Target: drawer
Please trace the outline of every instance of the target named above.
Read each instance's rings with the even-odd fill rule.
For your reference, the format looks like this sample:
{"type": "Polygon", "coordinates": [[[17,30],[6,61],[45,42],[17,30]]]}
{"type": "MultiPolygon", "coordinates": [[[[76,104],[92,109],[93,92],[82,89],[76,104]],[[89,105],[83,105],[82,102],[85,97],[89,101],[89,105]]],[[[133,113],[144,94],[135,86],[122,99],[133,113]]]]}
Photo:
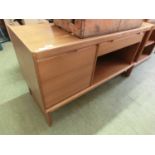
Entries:
{"type": "Polygon", "coordinates": [[[112,52],[121,48],[123,48],[139,42],[141,42],[141,41],[143,37],[144,33],[137,33],[126,37],[122,37],[114,40],[110,40],[99,44],[98,52],[98,56],[99,56],[112,52]]]}
{"type": "Polygon", "coordinates": [[[39,74],[42,91],[46,108],[48,108],[52,106],[82,90],[83,89],[87,88],[90,84],[91,76],[93,71],[94,59],[95,61],[96,46],[92,46],[73,51],[67,52],[58,56],[53,57],[48,59],[40,60],[38,63],[39,74]]]}

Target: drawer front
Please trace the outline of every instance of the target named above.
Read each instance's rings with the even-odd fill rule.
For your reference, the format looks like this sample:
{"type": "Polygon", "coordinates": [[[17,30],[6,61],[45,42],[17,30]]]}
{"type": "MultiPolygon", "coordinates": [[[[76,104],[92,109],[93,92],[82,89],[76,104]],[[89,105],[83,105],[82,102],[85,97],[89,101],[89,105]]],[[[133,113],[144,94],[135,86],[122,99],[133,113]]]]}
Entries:
{"type": "Polygon", "coordinates": [[[100,44],[99,43],[98,56],[100,56],[106,54],[119,49],[122,48],[126,47],[133,44],[137,43],[141,41],[143,37],[143,33],[136,33],[138,34],[134,34],[130,36],[126,37],[119,38],[115,40],[111,40],[104,42],[100,44]]]}
{"type": "Polygon", "coordinates": [[[83,89],[89,86],[93,69],[94,61],[95,60],[96,46],[92,46],[90,47],[84,48],[79,50],[68,52],[61,55],[57,56],[44,60],[39,61],[38,64],[40,80],[41,87],[43,94],[44,99],[46,108],[48,108],[65,99],[73,95],[83,89]]]}

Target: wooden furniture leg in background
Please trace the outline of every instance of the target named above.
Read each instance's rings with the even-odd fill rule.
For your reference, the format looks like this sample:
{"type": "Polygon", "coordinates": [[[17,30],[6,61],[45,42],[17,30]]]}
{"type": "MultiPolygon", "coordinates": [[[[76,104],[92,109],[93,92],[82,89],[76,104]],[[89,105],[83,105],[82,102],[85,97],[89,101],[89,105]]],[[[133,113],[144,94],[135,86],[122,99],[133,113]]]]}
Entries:
{"type": "Polygon", "coordinates": [[[127,70],[127,71],[123,73],[123,76],[128,77],[129,77],[133,69],[133,67],[131,67],[131,68],[127,70]]]}

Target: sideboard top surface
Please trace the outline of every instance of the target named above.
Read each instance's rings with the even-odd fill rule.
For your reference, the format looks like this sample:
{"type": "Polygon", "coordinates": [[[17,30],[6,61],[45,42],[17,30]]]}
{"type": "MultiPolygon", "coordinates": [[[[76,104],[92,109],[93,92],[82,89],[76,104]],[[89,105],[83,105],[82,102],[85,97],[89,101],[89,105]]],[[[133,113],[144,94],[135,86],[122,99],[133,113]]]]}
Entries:
{"type": "Polygon", "coordinates": [[[94,37],[83,39],[78,38],[65,31],[60,28],[57,27],[53,24],[46,23],[40,24],[27,25],[19,26],[12,26],[8,25],[9,30],[11,30],[20,40],[29,50],[30,52],[35,53],[39,53],[50,50],[57,49],[74,45],[79,45],[83,43],[90,44],[88,43],[92,44],[93,41],[95,43],[108,40],[116,37],[120,37],[128,34],[141,32],[142,31],[146,31],[152,28],[153,26],[153,24],[148,23],[144,22],[140,28],[138,28],[126,31],[118,32],[110,34],[94,37]]]}

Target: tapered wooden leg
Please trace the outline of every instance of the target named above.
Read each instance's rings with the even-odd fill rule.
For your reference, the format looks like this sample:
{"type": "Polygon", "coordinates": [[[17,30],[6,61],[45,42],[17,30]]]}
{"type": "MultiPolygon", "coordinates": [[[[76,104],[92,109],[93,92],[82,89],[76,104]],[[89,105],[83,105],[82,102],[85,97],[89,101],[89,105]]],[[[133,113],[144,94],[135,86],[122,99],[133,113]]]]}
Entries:
{"type": "Polygon", "coordinates": [[[28,88],[29,90],[30,95],[32,95],[32,92],[30,88],[28,88]]]}
{"type": "Polygon", "coordinates": [[[133,69],[133,67],[132,67],[125,72],[124,73],[123,75],[126,77],[130,76],[131,73],[133,69]]]}
{"type": "Polygon", "coordinates": [[[52,124],[52,118],[50,114],[51,113],[46,113],[44,114],[47,122],[50,127],[52,124]]]}
{"type": "MultiPolygon", "coordinates": [[[[48,124],[50,127],[52,124],[52,118],[50,113],[47,113],[40,108],[45,117],[48,124]]],[[[29,89],[29,93],[33,96],[34,100],[35,98],[32,94],[32,92],[30,88],[27,89],[29,89]]]]}

